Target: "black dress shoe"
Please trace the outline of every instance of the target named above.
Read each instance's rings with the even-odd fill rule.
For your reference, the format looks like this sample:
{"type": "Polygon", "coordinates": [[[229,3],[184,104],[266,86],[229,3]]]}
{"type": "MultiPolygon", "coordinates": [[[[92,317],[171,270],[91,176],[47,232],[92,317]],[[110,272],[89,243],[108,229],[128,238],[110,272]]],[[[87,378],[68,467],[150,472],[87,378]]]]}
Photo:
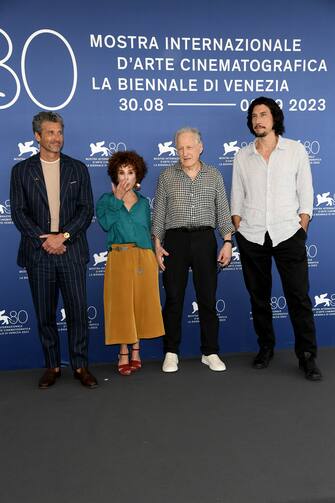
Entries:
{"type": "Polygon", "coordinates": [[[61,372],[60,370],[56,370],[53,368],[50,368],[46,369],[39,381],[39,385],[38,383],[40,389],[46,389],[55,384],[57,378],[61,376],[61,372]]]}
{"type": "Polygon", "coordinates": [[[267,368],[270,362],[274,355],[274,353],[273,349],[265,348],[261,348],[257,355],[256,356],[253,362],[253,367],[257,369],[262,369],[267,368]]]}
{"type": "Polygon", "coordinates": [[[320,369],[317,367],[314,356],[308,353],[308,354],[304,356],[305,357],[299,359],[299,368],[304,371],[306,379],[313,381],[318,381],[322,380],[322,375],[320,369]]]}
{"type": "Polygon", "coordinates": [[[79,380],[83,386],[90,388],[94,388],[98,386],[98,383],[95,377],[91,374],[87,368],[83,367],[83,368],[76,369],[74,372],[74,377],[79,380]]]}

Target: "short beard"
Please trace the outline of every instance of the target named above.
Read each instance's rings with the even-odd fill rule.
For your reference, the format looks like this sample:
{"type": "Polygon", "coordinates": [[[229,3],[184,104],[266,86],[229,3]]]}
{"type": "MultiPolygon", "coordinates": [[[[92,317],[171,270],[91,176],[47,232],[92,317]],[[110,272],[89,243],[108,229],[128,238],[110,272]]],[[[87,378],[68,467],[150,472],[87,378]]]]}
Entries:
{"type": "Polygon", "coordinates": [[[262,132],[258,133],[256,132],[254,133],[257,138],[259,138],[266,137],[267,135],[267,133],[266,132],[262,132]]]}

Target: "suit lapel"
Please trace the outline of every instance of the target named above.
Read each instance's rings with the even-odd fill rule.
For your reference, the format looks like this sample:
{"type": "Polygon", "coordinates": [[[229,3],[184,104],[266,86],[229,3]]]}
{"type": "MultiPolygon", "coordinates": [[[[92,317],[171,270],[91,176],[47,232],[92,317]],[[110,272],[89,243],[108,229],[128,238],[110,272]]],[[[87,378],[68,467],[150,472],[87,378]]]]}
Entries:
{"type": "Polygon", "coordinates": [[[72,173],[72,167],[61,155],[60,164],[60,212],[61,212],[66,196],[68,189],[69,189],[70,181],[72,173]]]}
{"type": "Polygon", "coordinates": [[[38,154],[30,159],[30,174],[32,178],[32,183],[36,186],[40,193],[46,205],[48,206],[48,200],[46,187],[40,159],[38,154]]]}

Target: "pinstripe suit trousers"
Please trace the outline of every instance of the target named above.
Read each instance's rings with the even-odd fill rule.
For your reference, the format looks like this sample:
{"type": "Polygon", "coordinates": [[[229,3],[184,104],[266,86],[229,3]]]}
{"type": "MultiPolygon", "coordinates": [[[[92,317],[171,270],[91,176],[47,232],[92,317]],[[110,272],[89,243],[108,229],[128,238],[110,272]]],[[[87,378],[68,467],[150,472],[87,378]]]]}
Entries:
{"type": "Polygon", "coordinates": [[[88,340],[88,329],[86,287],[86,264],[73,262],[63,255],[49,255],[45,254],[34,264],[27,266],[27,271],[38,323],[39,334],[45,358],[46,367],[51,368],[59,367],[61,363],[59,334],[57,329],[56,316],[59,292],[62,296],[66,315],[70,361],[73,369],[87,366],[88,340]]]}

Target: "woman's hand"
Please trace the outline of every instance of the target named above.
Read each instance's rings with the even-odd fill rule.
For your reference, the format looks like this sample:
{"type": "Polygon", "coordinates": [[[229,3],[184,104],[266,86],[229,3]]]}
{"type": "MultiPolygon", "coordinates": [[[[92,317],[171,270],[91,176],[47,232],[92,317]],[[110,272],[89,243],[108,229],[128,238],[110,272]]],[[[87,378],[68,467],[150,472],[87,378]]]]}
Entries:
{"type": "Polygon", "coordinates": [[[112,190],[116,198],[122,200],[126,194],[132,188],[132,184],[129,182],[125,180],[121,181],[116,185],[115,186],[113,182],[112,185],[112,190]]]}

